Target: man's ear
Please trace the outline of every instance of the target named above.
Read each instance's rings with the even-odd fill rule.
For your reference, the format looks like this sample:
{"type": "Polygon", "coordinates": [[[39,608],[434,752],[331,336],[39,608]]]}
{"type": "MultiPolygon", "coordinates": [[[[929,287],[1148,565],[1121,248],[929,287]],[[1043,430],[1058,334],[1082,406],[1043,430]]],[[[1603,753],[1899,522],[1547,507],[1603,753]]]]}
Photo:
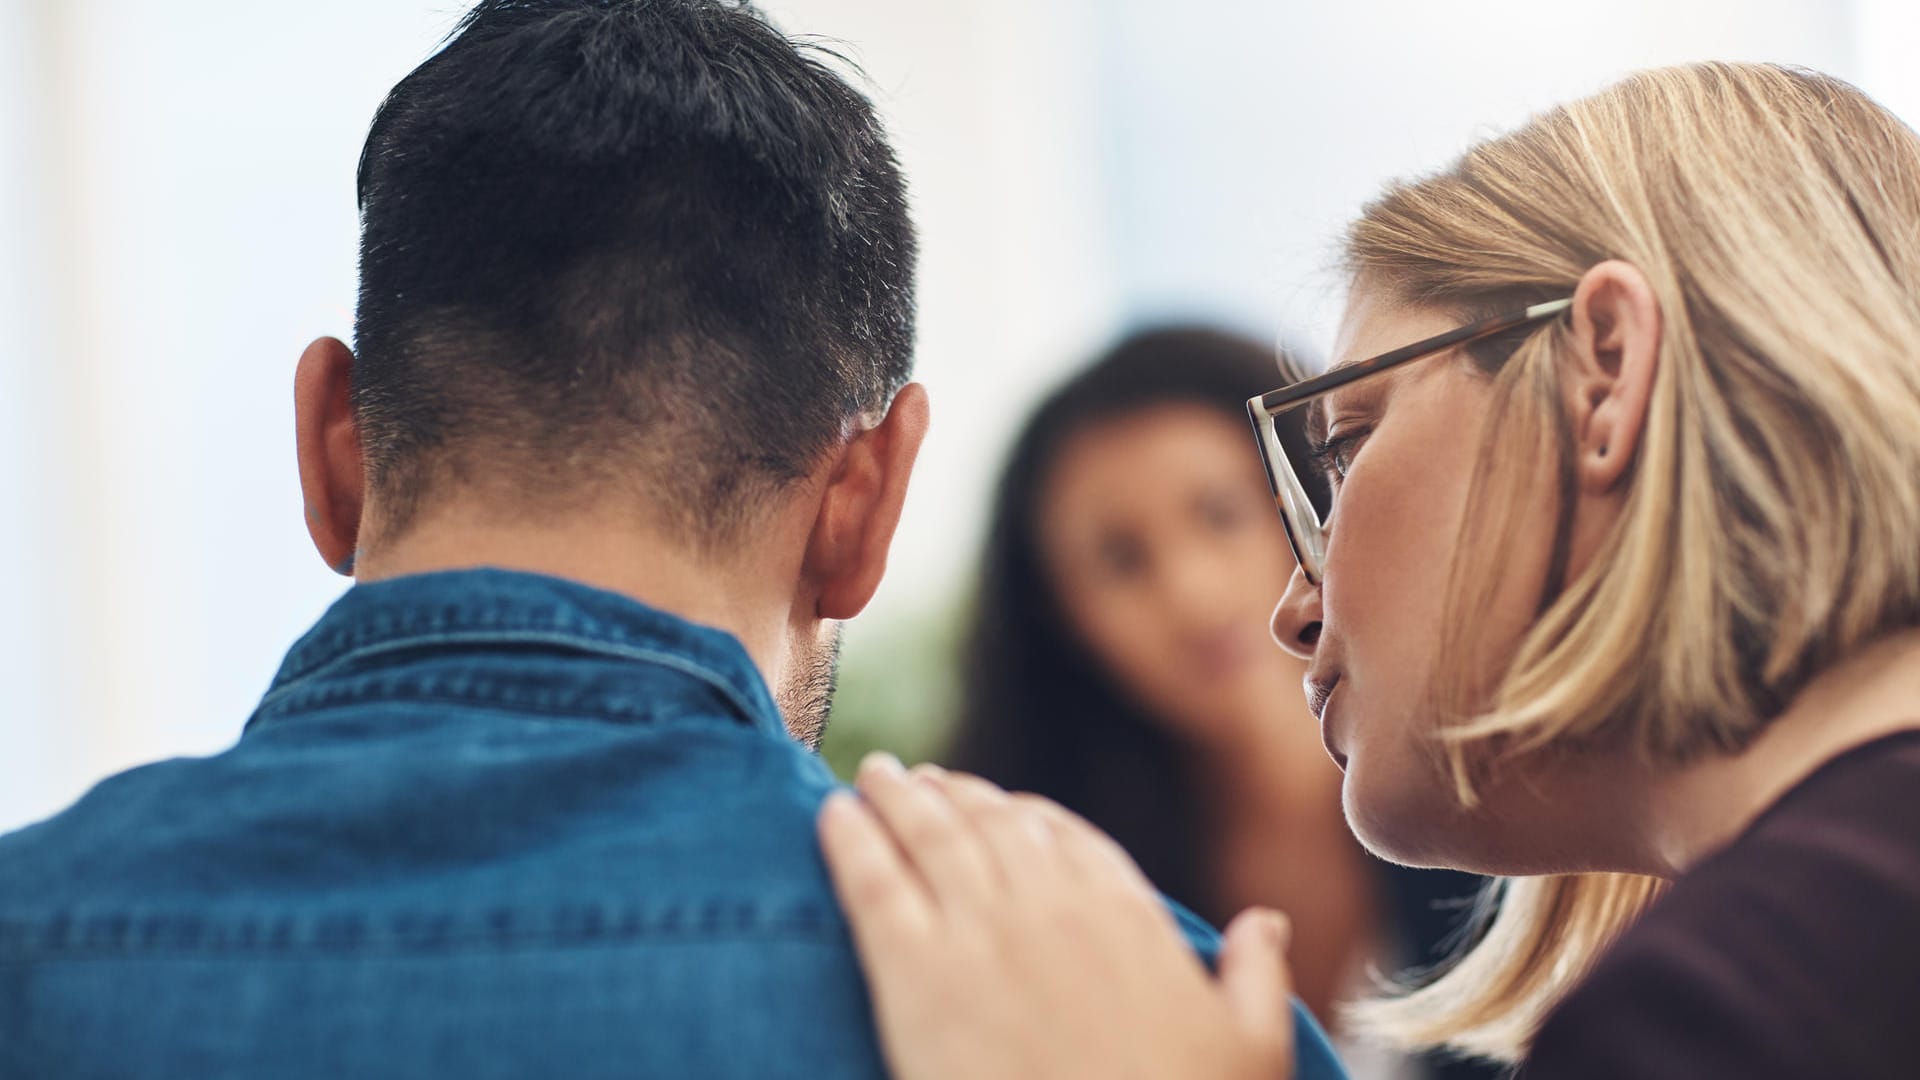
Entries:
{"type": "Polygon", "coordinates": [[[854,437],[842,450],[827,479],[801,570],[817,591],[817,617],[842,621],[859,613],[873,597],[883,576],[891,543],[902,512],[910,475],[930,421],[928,396],[924,387],[916,382],[900,390],[882,422],[854,437]]]}
{"type": "Polygon", "coordinates": [[[1601,495],[1614,489],[1626,472],[1643,431],[1658,363],[1662,336],[1662,313],[1650,284],[1638,268],[1621,260],[1608,260],[1589,269],[1576,288],[1571,314],[1574,343],[1572,365],[1563,382],[1574,444],[1576,473],[1581,491],[1601,495]]]}
{"type": "Polygon", "coordinates": [[[365,480],[361,444],[350,401],[350,382],[354,356],[346,345],[336,338],[322,337],[311,343],[300,357],[295,374],[295,401],[298,462],[307,526],[314,545],[327,565],[340,574],[352,576],[365,500],[365,480]]]}

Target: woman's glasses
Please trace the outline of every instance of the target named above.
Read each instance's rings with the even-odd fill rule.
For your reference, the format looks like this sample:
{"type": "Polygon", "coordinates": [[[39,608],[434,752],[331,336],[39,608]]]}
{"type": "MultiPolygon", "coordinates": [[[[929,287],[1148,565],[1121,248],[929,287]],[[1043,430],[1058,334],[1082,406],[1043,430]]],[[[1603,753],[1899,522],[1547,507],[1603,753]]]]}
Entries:
{"type": "Polygon", "coordinates": [[[1409,362],[1492,337],[1560,314],[1572,305],[1571,297],[1535,305],[1518,312],[1482,320],[1371,358],[1339,366],[1320,375],[1247,400],[1248,416],[1256,432],[1268,478],[1291,546],[1306,579],[1317,587],[1321,582],[1327,528],[1332,511],[1333,487],[1312,461],[1292,459],[1283,440],[1276,418],[1349,384],[1409,362]]]}

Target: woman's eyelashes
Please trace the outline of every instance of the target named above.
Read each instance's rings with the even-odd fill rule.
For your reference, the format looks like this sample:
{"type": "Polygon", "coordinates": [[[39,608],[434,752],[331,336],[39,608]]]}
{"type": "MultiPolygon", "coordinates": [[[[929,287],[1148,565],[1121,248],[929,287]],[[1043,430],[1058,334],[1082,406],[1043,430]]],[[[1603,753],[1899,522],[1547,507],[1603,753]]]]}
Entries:
{"type": "Polygon", "coordinates": [[[1309,447],[1311,468],[1325,477],[1336,490],[1346,477],[1363,441],[1372,432],[1372,424],[1354,422],[1330,425],[1329,433],[1324,439],[1312,442],[1309,447]]]}
{"type": "Polygon", "coordinates": [[[1363,387],[1345,390],[1327,399],[1321,423],[1309,425],[1306,434],[1310,469],[1325,479],[1332,492],[1337,494],[1365,440],[1376,430],[1384,418],[1395,377],[1390,375],[1363,387]]]}

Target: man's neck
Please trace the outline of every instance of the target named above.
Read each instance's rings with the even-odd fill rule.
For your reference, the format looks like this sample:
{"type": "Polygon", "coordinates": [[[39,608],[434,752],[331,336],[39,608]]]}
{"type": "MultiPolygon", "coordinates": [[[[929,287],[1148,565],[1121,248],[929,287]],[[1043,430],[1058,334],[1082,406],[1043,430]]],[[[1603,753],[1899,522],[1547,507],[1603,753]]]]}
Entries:
{"type": "Polygon", "coordinates": [[[764,586],[778,579],[765,569],[751,566],[753,555],[744,553],[726,562],[704,557],[646,523],[569,515],[502,518],[453,506],[414,522],[401,536],[361,552],[355,564],[355,579],[364,582],[438,571],[486,567],[549,575],[618,593],[674,615],[730,633],[741,642],[765,678],[777,686],[785,656],[784,637],[791,600],[764,586]]]}
{"type": "Polygon", "coordinates": [[[1656,779],[1652,789],[1654,834],[1648,837],[1649,871],[1672,877],[1736,838],[1766,810],[1826,762],[1852,748],[1899,731],[1920,728],[1920,631],[1907,631],[1887,637],[1820,673],[1747,749],[1735,755],[1710,759],[1656,779]]]}

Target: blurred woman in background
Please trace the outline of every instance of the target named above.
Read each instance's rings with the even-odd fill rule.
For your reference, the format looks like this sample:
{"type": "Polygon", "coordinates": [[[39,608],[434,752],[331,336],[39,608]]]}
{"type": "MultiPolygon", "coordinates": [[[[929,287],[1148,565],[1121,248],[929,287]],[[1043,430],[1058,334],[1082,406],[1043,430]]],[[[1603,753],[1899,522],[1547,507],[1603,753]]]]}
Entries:
{"type": "MultiPolygon", "coordinates": [[[[1471,896],[1478,879],[1444,872],[1392,871],[1363,852],[1341,818],[1340,777],[1299,694],[1305,663],[1273,647],[1268,617],[1295,566],[1247,430],[1244,402],[1282,377],[1270,346],[1203,328],[1168,328],[1135,334],[1046,398],[1017,440],[996,496],[977,610],[969,630],[961,721],[949,763],[1015,789],[1039,792],[1069,806],[1116,837],[1161,890],[1218,924],[1249,905],[1288,910],[1300,928],[1292,956],[1299,996],[1320,1017],[1342,993],[1358,989],[1365,964],[1394,956],[1420,959],[1445,931],[1448,910],[1434,901],[1471,896]],[[1397,928],[1391,916],[1404,906],[1419,924],[1397,928]]],[[[1297,424],[1286,435],[1305,447],[1297,424]]]]}

